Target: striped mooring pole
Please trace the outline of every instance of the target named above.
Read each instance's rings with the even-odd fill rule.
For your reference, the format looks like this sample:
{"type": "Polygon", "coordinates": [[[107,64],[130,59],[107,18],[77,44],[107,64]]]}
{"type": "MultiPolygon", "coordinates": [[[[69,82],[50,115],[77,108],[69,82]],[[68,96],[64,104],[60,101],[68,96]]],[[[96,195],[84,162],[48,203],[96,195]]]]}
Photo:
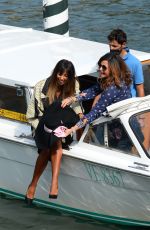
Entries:
{"type": "Polygon", "coordinates": [[[43,0],[43,15],[44,27],[44,31],[59,34],[69,36],[69,27],[68,10],[68,0],[43,0]]]}

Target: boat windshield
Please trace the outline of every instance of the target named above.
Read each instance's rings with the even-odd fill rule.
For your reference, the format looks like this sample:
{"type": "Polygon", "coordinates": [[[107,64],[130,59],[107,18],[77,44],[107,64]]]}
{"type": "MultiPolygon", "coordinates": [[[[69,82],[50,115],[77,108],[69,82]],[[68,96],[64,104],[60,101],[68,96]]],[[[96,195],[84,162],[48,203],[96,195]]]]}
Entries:
{"type": "Polygon", "coordinates": [[[132,141],[123,125],[120,120],[121,119],[115,119],[113,120],[101,123],[100,124],[89,127],[89,129],[83,140],[85,143],[93,145],[110,149],[116,152],[133,155],[137,157],[139,157],[140,156],[135,146],[132,141]]]}
{"type": "Polygon", "coordinates": [[[150,157],[150,111],[144,111],[141,113],[139,113],[131,117],[129,122],[132,129],[138,140],[144,149],[148,157],[150,157]]]}

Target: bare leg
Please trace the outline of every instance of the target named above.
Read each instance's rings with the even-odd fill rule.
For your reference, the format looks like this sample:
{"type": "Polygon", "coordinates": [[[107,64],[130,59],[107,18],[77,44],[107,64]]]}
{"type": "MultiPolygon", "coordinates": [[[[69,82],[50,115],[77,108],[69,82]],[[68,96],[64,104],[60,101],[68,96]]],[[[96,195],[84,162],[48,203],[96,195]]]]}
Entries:
{"type": "Polygon", "coordinates": [[[38,157],[36,162],[34,171],[32,180],[27,190],[26,196],[31,199],[35,198],[34,197],[35,192],[37,185],[39,179],[47,165],[48,161],[50,158],[50,151],[48,150],[42,150],[38,157]]]}
{"type": "Polygon", "coordinates": [[[58,179],[60,168],[61,161],[62,157],[62,146],[61,141],[58,141],[55,146],[52,147],[51,156],[51,160],[52,174],[52,178],[51,185],[50,194],[53,195],[57,195],[58,193],[58,179]]]}

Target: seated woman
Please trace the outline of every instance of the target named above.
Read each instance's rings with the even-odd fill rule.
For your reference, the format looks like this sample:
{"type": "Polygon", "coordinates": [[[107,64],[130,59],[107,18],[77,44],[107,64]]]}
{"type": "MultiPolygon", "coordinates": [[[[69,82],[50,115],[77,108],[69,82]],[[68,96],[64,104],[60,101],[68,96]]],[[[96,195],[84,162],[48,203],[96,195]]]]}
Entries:
{"type": "MultiPolygon", "coordinates": [[[[74,65],[70,61],[63,59],[58,62],[55,67],[50,77],[39,82],[35,85],[33,96],[27,110],[27,116],[28,120],[32,127],[33,133],[35,139],[39,154],[36,163],[32,179],[28,187],[25,198],[26,203],[30,205],[33,201],[38,181],[46,166],[49,160],[51,160],[52,175],[51,188],[50,186],[49,198],[57,198],[58,192],[58,178],[60,167],[62,155],[62,140],[57,130],[57,136],[54,135],[54,131],[58,126],[62,125],[66,125],[64,119],[68,116],[63,114],[65,113],[68,114],[69,109],[69,114],[71,120],[72,118],[72,114],[76,122],[73,122],[72,125],[76,123],[77,122],[75,114],[73,113],[74,111],[70,111],[71,108],[62,111],[60,102],[64,99],[68,97],[70,98],[76,94],[79,88],[75,76],[75,70],[74,65]]],[[[82,113],[80,106],[73,102],[72,107],[75,111],[77,114],[82,113]]],[[[68,127],[71,125],[70,123],[68,127]]]]}
{"type": "MultiPolygon", "coordinates": [[[[95,105],[94,105],[89,113],[84,115],[76,124],[76,125],[70,128],[71,129],[66,129],[65,132],[66,136],[85,126],[87,124],[89,124],[99,117],[106,111],[106,107],[112,104],[131,97],[130,89],[131,79],[131,74],[123,60],[119,55],[116,55],[111,53],[107,53],[102,57],[98,60],[99,74],[98,83],[90,88],[86,90],[85,90],[80,94],[72,99],[72,101],[79,101],[88,100],[92,98],[93,98],[99,94],[101,94],[101,96],[95,105]]],[[[72,102],[71,101],[68,97],[67,99],[64,99],[62,103],[62,107],[64,107],[72,102]]]]}

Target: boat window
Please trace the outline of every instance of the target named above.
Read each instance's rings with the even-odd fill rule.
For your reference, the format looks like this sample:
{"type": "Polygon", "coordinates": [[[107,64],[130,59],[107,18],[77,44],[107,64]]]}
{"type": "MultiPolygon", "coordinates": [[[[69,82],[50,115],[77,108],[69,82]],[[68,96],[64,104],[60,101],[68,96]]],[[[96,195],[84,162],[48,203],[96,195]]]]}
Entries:
{"type": "Polygon", "coordinates": [[[147,156],[150,157],[150,111],[146,111],[139,114],[135,115],[130,118],[130,123],[131,127],[137,138],[146,152],[147,156]]]}
{"type": "Polygon", "coordinates": [[[121,123],[119,119],[115,119],[115,120],[103,123],[93,126],[90,127],[83,141],[86,143],[93,145],[117,150],[117,151],[121,151],[122,153],[134,155],[139,157],[138,151],[132,142],[125,129],[121,123]]]}
{"type": "Polygon", "coordinates": [[[25,121],[26,123],[26,118],[25,116],[27,108],[26,98],[25,89],[21,87],[16,87],[0,84],[0,117],[3,117],[11,119],[21,121],[25,121]]]}

